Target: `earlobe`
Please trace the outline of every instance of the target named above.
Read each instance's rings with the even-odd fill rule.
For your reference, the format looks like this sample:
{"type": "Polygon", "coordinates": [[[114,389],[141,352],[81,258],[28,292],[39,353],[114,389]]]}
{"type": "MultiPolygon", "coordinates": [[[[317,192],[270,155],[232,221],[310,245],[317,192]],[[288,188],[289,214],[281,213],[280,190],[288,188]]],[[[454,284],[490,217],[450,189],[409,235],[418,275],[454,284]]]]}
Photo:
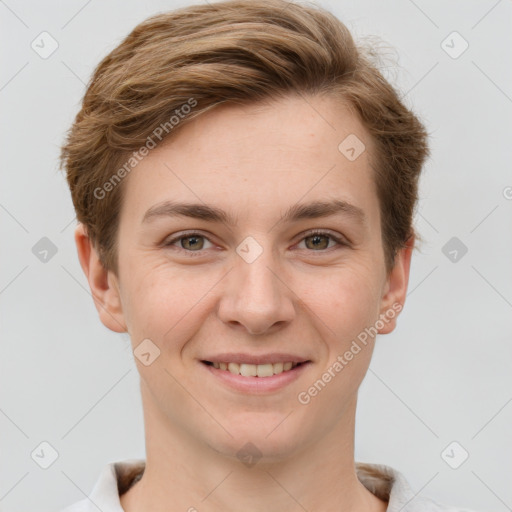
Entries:
{"type": "Polygon", "coordinates": [[[106,327],[115,332],[127,332],[126,325],[123,314],[119,288],[117,281],[117,277],[110,271],[106,270],[99,258],[96,250],[93,246],[88,236],[84,225],[81,223],[75,228],[75,242],[77,247],[78,257],[83,271],[88,281],[92,296],[101,321],[106,327]]]}
{"type": "Polygon", "coordinates": [[[387,278],[384,294],[381,299],[380,318],[384,326],[378,330],[378,334],[387,334],[393,331],[396,326],[396,320],[404,305],[407,292],[412,253],[414,246],[414,236],[411,236],[407,242],[405,247],[399,250],[397,253],[394,266],[387,278]]]}

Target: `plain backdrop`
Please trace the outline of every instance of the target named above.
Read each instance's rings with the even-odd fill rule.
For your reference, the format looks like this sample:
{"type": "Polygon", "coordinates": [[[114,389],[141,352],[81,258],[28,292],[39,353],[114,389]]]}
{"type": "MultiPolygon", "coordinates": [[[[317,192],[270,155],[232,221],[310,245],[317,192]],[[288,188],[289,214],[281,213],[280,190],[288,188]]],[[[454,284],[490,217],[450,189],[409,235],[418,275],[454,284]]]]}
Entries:
{"type": "MultiPolygon", "coordinates": [[[[389,0],[318,1],[348,25],[357,40],[376,35],[387,46],[386,76],[403,93],[405,103],[421,117],[431,135],[432,156],[425,167],[415,225],[426,242],[413,255],[408,297],[395,332],[378,338],[370,369],[360,390],[356,430],[356,460],[387,464],[403,472],[416,492],[445,503],[496,512],[512,510],[512,325],[512,146],[510,142],[512,113],[512,3],[507,0],[389,0]]],[[[137,372],[127,336],[110,332],[100,323],[76,254],[72,233],[76,222],[69,192],[57,162],[59,147],[77,111],[93,68],[140,22],[151,15],[191,3],[167,0],[49,1],[0,0],[0,96],[1,128],[0,249],[0,511],[54,510],[84,498],[90,492],[103,466],[112,461],[145,457],[143,424],[137,372]],[[36,455],[43,452],[55,461],[45,469],[36,455]],[[45,52],[59,45],[50,56],[40,56],[43,36],[45,52]],[[44,262],[37,249],[51,247],[44,262]]]]}

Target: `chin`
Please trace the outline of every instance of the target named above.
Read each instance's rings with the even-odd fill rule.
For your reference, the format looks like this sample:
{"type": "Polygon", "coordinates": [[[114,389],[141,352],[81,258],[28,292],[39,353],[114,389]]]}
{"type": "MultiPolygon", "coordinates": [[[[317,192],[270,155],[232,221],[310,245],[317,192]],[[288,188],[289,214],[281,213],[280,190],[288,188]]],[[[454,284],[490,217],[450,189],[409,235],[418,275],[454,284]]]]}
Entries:
{"type": "Polygon", "coordinates": [[[303,447],[307,441],[304,437],[304,429],[293,420],[281,414],[279,421],[262,420],[258,414],[253,414],[254,421],[247,423],[247,415],[245,415],[243,424],[235,425],[230,421],[228,430],[232,437],[223,436],[223,440],[219,442],[219,438],[207,440],[209,445],[216,451],[228,457],[234,457],[244,462],[245,457],[257,462],[260,467],[265,463],[274,463],[282,461],[294,456],[303,447]]]}

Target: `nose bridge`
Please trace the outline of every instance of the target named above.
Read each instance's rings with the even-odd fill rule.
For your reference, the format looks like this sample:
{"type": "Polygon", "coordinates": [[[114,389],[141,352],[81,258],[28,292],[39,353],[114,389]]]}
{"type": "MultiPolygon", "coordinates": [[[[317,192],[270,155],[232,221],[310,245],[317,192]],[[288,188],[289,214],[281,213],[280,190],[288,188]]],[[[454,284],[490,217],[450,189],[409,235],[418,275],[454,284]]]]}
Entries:
{"type": "Polygon", "coordinates": [[[250,332],[254,334],[265,332],[276,324],[288,322],[293,318],[294,310],[290,291],[281,280],[278,272],[279,262],[275,261],[274,254],[270,248],[265,248],[253,239],[248,238],[237,247],[237,254],[234,260],[234,268],[228,275],[229,285],[222,298],[219,313],[224,322],[241,324],[250,332]]]}

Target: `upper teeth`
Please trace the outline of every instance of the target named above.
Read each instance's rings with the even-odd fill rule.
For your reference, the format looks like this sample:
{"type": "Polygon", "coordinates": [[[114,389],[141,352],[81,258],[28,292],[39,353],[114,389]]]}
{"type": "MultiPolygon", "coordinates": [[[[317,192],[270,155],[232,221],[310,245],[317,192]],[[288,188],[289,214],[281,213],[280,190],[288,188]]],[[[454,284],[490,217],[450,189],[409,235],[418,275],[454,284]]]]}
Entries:
{"type": "Polygon", "coordinates": [[[213,366],[218,369],[227,370],[234,374],[248,377],[250,376],[267,377],[289,370],[295,367],[298,363],[287,362],[283,363],[251,364],[241,363],[243,364],[233,363],[213,362],[213,366]]]}

